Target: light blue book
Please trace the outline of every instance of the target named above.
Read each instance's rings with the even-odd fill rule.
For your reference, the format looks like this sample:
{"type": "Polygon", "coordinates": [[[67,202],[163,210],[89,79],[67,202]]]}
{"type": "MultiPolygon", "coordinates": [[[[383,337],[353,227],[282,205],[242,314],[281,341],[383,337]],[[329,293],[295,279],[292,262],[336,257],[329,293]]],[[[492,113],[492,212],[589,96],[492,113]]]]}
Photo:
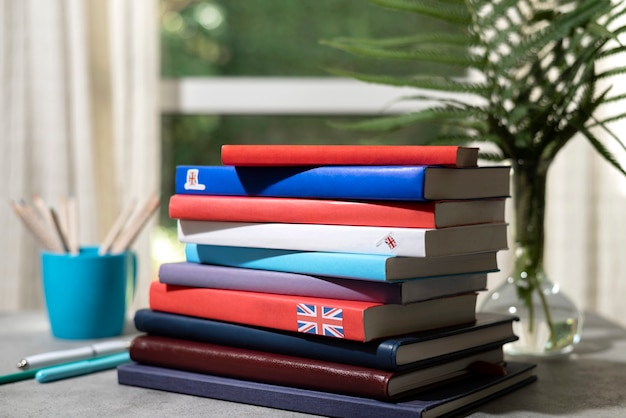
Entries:
{"type": "Polygon", "coordinates": [[[437,257],[401,257],[385,255],[299,251],[257,248],[185,244],[186,261],[191,262],[254,269],[267,270],[365,280],[392,281],[447,275],[497,271],[496,252],[489,252],[437,257]]]}

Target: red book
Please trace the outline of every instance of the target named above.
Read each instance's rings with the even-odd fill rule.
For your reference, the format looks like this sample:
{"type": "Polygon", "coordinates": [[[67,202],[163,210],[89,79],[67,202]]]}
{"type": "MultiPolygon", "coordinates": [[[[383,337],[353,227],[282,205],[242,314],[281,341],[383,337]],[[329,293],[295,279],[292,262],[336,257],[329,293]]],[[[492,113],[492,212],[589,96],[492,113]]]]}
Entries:
{"type": "Polygon", "coordinates": [[[374,339],[451,326],[473,323],[475,319],[475,310],[477,294],[473,293],[400,305],[370,302],[264,293],[246,291],[167,285],[156,281],[151,283],[149,298],[150,308],[154,310],[203,318],[315,335],[359,341],[369,341],[374,339]]]}
{"type": "Polygon", "coordinates": [[[477,167],[478,155],[478,148],[455,146],[394,145],[223,145],[221,152],[222,161],[223,165],[246,166],[299,166],[340,165],[441,165],[455,167],[477,167]]]}
{"type": "Polygon", "coordinates": [[[396,202],[352,201],[298,198],[200,195],[175,194],[169,199],[169,218],[203,221],[269,222],[341,225],[429,228],[438,228],[486,223],[501,223],[505,221],[505,199],[485,199],[423,202],[396,202]]]}
{"type": "Polygon", "coordinates": [[[494,368],[503,370],[499,364],[504,360],[501,347],[460,357],[450,358],[444,361],[420,368],[402,372],[392,372],[357,366],[253,350],[192,341],[155,336],[138,336],[132,342],[129,352],[131,359],[139,363],[175,369],[302,388],[374,398],[388,401],[401,396],[432,385],[467,375],[478,364],[492,364],[494,368]]]}

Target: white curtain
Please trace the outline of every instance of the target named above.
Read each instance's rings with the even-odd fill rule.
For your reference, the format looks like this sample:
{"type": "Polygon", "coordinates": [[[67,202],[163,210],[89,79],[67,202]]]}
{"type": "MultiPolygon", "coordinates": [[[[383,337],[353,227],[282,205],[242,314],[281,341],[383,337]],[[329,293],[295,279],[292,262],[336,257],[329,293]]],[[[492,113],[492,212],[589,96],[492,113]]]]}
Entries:
{"type": "MultiPolygon", "coordinates": [[[[35,193],[54,207],[62,197],[73,195],[78,203],[79,240],[81,244],[99,244],[123,207],[133,198],[142,200],[159,190],[159,170],[160,166],[158,88],[158,53],[157,0],[126,1],[121,0],[5,0],[0,3],[0,126],[1,130],[0,171],[3,180],[0,184],[0,229],[3,235],[0,246],[0,310],[39,309],[43,307],[39,270],[38,245],[8,206],[9,200],[30,200],[35,193]]],[[[145,227],[132,247],[139,255],[138,289],[135,307],[147,305],[147,284],[154,276],[149,249],[150,224],[145,227]]]]}
{"type": "MultiPolygon", "coordinates": [[[[583,309],[599,313],[626,327],[626,215],[626,177],[604,160],[586,140],[577,137],[557,158],[549,178],[548,202],[546,270],[583,309]]],[[[608,149],[618,160],[622,167],[626,167],[626,152],[602,130],[595,130],[596,135],[604,139],[608,149]]],[[[626,93],[626,75],[621,75],[604,81],[599,91],[611,85],[609,97],[626,93]]],[[[599,71],[623,66],[626,59],[626,54],[622,53],[598,62],[599,71]]],[[[602,119],[622,113],[626,102],[622,101],[600,108],[598,117],[602,119]]],[[[609,125],[611,129],[622,142],[626,143],[626,120],[620,120],[609,125]]],[[[626,18],[622,17],[620,25],[626,24],[626,18]]],[[[622,45],[626,40],[626,36],[621,36],[622,45]]]]}

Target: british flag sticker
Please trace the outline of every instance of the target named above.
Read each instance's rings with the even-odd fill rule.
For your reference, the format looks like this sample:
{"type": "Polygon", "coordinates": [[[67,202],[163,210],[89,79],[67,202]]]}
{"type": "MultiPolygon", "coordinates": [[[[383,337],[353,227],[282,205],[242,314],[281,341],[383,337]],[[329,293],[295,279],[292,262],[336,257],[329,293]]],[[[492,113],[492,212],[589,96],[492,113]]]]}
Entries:
{"type": "Polygon", "coordinates": [[[343,317],[343,310],[340,308],[321,306],[310,304],[300,303],[296,305],[297,313],[297,322],[298,332],[321,335],[337,338],[344,338],[343,317]]]}
{"type": "Polygon", "coordinates": [[[399,243],[397,241],[393,236],[391,232],[377,242],[376,245],[378,247],[382,245],[385,245],[389,250],[393,250],[397,248],[399,243]]]}
{"type": "Polygon", "coordinates": [[[186,190],[205,190],[206,186],[199,182],[199,169],[188,169],[186,176],[186,181],[183,187],[186,190]]]}

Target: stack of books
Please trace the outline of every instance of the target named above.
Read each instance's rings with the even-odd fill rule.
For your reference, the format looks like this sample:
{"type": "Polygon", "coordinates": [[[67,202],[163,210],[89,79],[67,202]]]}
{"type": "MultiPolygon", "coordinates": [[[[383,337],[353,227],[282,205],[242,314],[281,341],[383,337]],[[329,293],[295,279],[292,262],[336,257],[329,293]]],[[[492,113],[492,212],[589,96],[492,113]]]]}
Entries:
{"type": "Polygon", "coordinates": [[[513,316],[476,313],[477,293],[486,289],[488,272],[497,271],[496,253],[508,245],[504,205],[509,193],[509,167],[478,167],[478,149],[452,146],[229,146],[222,147],[222,166],[178,166],[176,172],[176,192],[169,201],[170,218],[178,220],[178,238],[185,246],[186,262],[161,264],[159,278],[150,287],[150,308],[135,313],[136,328],[145,333],[134,340],[129,351],[134,363],[118,367],[119,383],[328,416],[437,416],[466,408],[534,381],[534,364],[505,362],[502,345],[517,339],[512,328],[513,316]]]}

